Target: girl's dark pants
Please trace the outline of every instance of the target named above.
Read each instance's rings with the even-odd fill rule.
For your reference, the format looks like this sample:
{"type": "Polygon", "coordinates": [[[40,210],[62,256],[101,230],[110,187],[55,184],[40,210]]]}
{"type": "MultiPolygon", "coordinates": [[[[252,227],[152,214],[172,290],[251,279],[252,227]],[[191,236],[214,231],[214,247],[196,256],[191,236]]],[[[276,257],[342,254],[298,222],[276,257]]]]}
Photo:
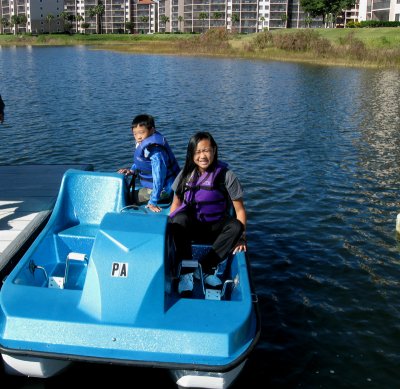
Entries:
{"type": "MultiPolygon", "coordinates": [[[[176,250],[176,256],[179,262],[184,259],[192,259],[192,241],[201,244],[212,244],[211,250],[200,260],[202,267],[203,273],[209,274],[213,272],[219,263],[225,259],[234,247],[243,233],[244,227],[240,221],[229,215],[217,222],[199,222],[191,211],[182,211],[175,215],[170,222],[176,250]]],[[[181,274],[191,270],[183,269],[181,274]]]]}

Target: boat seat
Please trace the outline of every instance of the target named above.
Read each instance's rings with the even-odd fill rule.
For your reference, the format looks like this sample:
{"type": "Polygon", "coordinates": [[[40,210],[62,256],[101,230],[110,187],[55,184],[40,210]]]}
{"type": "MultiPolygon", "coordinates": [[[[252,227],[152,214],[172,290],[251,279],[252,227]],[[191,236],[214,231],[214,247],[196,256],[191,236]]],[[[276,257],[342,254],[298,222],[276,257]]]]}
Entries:
{"type": "Polygon", "coordinates": [[[119,212],[122,208],[126,206],[126,189],[123,175],[115,173],[103,173],[91,171],[81,171],[73,169],[69,169],[64,175],[58,197],[49,224],[52,225],[53,232],[57,238],[55,243],[65,247],[64,251],[66,256],[71,251],[83,252],[89,256],[102,219],[107,212],[119,212]]]}
{"type": "Polygon", "coordinates": [[[117,212],[127,205],[126,200],[126,189],[123,176],[116,173],[104,173],[89,171],[80,171],[73,169],[69,169],[64,175],[58,197],[51,217],[51,221],[59,235],[65,235],[73,233],[74,237],[80,234],[84,236],[94,236],[94,229],[90,227],[78,227],[81,226],[98,226],[104,216],[108,212],[117,212]]]}
{"type": "Polygon", "coordinates": [[[90,238],[94,239],[98,231],[98,226],[79,224],[60,231],[58,234],[59,237],[68,238],[75,238],[79,237],[84,238],[90,238]]]}

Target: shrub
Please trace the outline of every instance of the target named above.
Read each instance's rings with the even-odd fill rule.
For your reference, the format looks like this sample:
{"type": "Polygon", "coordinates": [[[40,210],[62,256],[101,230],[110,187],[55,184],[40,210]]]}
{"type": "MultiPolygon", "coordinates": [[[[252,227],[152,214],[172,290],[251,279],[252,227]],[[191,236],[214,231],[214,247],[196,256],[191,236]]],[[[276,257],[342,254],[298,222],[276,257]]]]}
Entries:
{"type": "Polygon", "coordinates": [[[354,32],[351,32],[339,40],[340,44],[344,46],[344,51],[351,57],[361,60],[365,59],[367,55],[367,50],[365,45],[362,41],[355,37],[355,36],[354,32]]]}
{"type": "Polygon", "coordinates": [[[226,29],[222,28],[213,28],[215,29],[210,29],[203,33],[189,40],[183,40],[178,43],[178,47],[183,50],[190,51],[194,51],[206,53],[218,53],[230,51],[231,47],[229,42],[230,34],[226,29]]]}
{"type": "Polygon", "coordinates": [[[368,21],[363,21],[359,22],[359,26],[369,28],[369,27],[373,28],[384,27],[398,27],[400,26],[400,22],[398,21],[392,21],[374,20],[366,20],[368,21]]]}
{"type": "Polygon", "coordinates": [[[324,38],[320,38],[315,40],[311,42],[310,49],[316,53],[319,56],[325,57],[334,51],[334,49],[331,43],[328,39],[324,38]]]}
{"type": "Polygon", "coordinates": [[[251,50],[262,50],[268,47],[272,46],[273,41],[273,37],[271,32],[267,31],[263,31],[263,32],[258,33],[251,42],[249,46],[250,51],[251,50]]]}
{"type": "Polygon", "coordinates": [[[313,30],[306,29],[308,30],[303,30],[297,31],[293,33],[282,34],[278,34],[273,36],[273,43],[277,48],[289,51],[306,51],[312,49],[313,46],[316,46],[316,42],[321,39],[319,33],[313,30]]]}

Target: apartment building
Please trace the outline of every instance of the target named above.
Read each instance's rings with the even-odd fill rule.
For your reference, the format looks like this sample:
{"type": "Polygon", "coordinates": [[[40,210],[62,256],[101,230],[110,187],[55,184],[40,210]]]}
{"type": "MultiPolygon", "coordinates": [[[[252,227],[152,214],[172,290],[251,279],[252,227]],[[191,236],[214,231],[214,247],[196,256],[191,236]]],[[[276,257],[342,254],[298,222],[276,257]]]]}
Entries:
{"type": "Polygon", "coordinates": [[[365,21],[369,20],[388,21],[400,21],[400,0],[358,0],[353,8],[345,11],[344,16],[345,24],[350,21],[365,21]]]}
{"type": "Polygon", "coordinates": [[[60,19],[60,14],[63,10],[64,4],[64,0],[0,0],[0,17],[2,21],[1,26],[3,33],[11,33],[18,32],[22,33],[27,32],[39,33],[52,32],[63,32],[63,27],[62,22],[60,19]],[[26,15],[27,22],[16,26],[11,24],[11,20],[14,15],[26,15]],[[54,18],[48,18],[48,15],[52,15],[54,18]],[[4,23],[7,19],[8,23],[4,23]]]}
{"type": "MultiPolygon", "coordinates": [[[[321,19],[312,18],[301,10],[300,0],[103,0],[104,11],[102,15],[94,14],[92,9],[98,5],[98,0],[0,0],[0,19],[10,21],[13,15],[26,15],[28,23],[16,25],[1,23],[2,33],[25,32],[47,33],[47,32],[63,32],[67,26],[70,31],[76,33],[119,33],[130,32],[139,34],[160,32],[173,33],[181,32],[190,33],[201,33],[210,28],[221,27],[233,32],[252,33],[268,29],[318,27],[324,27],[321,19]],[[132,28],[125,28],[128,21],[132,28]]],[[[344,21],[381,20],[400,21],[400,0],[358,0],[353,9],[344,11],[344,21]]]]}

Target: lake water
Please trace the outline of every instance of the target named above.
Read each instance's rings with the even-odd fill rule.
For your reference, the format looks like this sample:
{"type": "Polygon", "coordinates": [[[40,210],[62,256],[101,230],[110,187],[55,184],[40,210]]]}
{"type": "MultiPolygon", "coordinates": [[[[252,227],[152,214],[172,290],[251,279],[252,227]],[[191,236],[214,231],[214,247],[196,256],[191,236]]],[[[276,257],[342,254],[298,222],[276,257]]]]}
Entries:
{"type": "MultiPolygon", "coordinates": [[[[4,48],[0,49],[0,92],[6,104],[5,122],[0,128],[0,165],[52,163],[73,164],[93,163],[95,170],[112,171],[131,164],[133,145],[129,124],[136,114],[147,112],[155,116],[157,127],[168,139],[182,165],[189,136],[199,130],[211,131],[219,145],[220,158],[228,162],[243,183],[248,214],[249,255],[262,314],[262,337],[245,369],[232,388],[400,388],[400,242],[395,230],[396,215],[400,210],[400,75],[398,71],[327,67],[275,62],[128,54],[92,50],[86,47],[4,48]]],[[[145,378],[151,387],[176,388],[164,371],[88,364],[76,365],[60,376],[45,380],[20,377],[0,377],[2,388],[42,388],[79,387],[83,375],[96,387],[108,380],[116,381],[113,387],[137,386],[145,378]]]]}

